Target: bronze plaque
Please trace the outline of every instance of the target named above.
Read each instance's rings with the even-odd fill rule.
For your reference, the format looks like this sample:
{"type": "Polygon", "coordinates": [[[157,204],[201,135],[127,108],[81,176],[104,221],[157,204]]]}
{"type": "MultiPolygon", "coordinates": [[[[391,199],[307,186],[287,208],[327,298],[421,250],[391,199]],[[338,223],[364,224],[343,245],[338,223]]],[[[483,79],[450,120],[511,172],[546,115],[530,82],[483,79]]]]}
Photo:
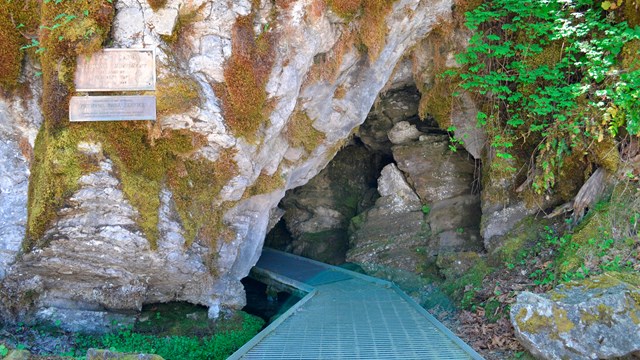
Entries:
{"type": "Polygon", "coordinates": [[[75,78],[76,91],[134,91],[155,90],[156,84],[156,73],[155,54],[153,50],[143,49],[136,50],[132,49],[106,49],[89,57],[82,56],[78,57],[75,78]]]}
{"type": "Polygon", "coordinates": [[[97,121],[115,121],[138,120],[156,120],[156,96],[73,96],[70,101],[70,106],[69,117],[71,122],[97,121]]]}

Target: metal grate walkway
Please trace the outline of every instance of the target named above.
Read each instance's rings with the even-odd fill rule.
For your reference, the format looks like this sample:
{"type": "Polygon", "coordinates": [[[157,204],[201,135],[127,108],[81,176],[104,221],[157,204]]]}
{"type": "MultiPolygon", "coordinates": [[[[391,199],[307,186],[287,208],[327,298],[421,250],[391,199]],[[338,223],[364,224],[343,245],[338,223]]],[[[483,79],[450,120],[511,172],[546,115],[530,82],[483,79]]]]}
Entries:
{"type": "Polygon", "coordinates": [[[293,255],[265,248],[256,268],[275,277],[288,279],[310,293],[229,358],[231,359],[448,359],[483,359],[480,356],[395,286],[391,283],[293,255]]]}

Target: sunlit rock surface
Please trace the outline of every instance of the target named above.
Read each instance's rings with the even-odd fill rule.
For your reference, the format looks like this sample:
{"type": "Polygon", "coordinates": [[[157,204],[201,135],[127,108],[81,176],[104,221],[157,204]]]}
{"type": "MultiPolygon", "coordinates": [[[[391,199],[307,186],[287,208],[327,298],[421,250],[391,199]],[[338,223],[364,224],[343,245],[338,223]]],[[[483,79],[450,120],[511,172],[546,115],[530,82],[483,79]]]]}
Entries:
{"type": "MultiPolygon", "coordinates": [[[[144,303],[181,299],[209,306],[211,318],[245,303],[241,282],[258,259],[271,214],[287,190],[305,184],[323,168],[354,129],[364,121],[379,92],[389,81],[402,55],[451,12],[452,1],[402,0],[395,2],[387,20],[386,41],[379,56],[371,59],[353,46],[347,47],[334,77],[329,80],[307,79],[318,56],[329,52],[338,45],[341,34],[347,27],[342,19],[312,0],[293,1],[285,8],[274,9],[278,16],[269,24],[272,2],[264,1],[255,18],[255,30],[277,32],[274,63],[266,88],[272,107],[269,118],[258,131],[256,142],[235,136],[227,125],[214,85],[224,80],[223,66],[233,52],[231,29],[236,19],[251,13],[251,1],[169,0],[160,11],[152,11],[146,1],[121,0],[116,2],[116,16],[113,25],[111,47],[157,48],[159,81],[170,76],[183,76],[195,80],[201,103],[177,114],[161,116],[157,123],[161,129],[184,129],[203,136],[207,141],[191,158],[216,162],[222,150],[231,152],[238,171],[211,202],[236,204],[224,212],[224,222],[232,233],[220,237],[215,249],[197,241],[187,247],[181,238],[181,224],[172,213],[171,192],[162,191],[158,230],[161,234],[157,249],[152,249],[135,222],[137,210],[120,194],[118,173],[111,171],[108,159],[100,162],[100,170],[82,177],[79,190],[73,194],[45,234],[47,245],[14,261],[24,232],[27,162],[15,152],[23,136],[32,147],[39,121],[37,95],[28,100],[12,98],[0,100],[0,113],[3,118],[0,172],[13,174],[5,192],[3,183],[1,212],[10,216],[3,219],[3,236],[0,242],[0,276],[4,275],[3,292],[13,303],[2,302],[0,312],[13,317],[29,307],[92,310],[116,309],[132,310],[144,303]],[[286,128],[295,109],[305,112],[313,122],[313,127],[324,134],[323,140],[307,153],[287,142],[286,128]],[[245,193],[262,174],[280,176],[282,184],[261,194],[253,195],[245,193]],[[195,14],[177,43],[167,44],[165,38],[178,28],[180,15],[195,14]],[[6,110],[18,103],[23,107],[20,111],[6,110]]],[[[30,77],[28,81],[38,83],[38,78],[30,77]]]]}

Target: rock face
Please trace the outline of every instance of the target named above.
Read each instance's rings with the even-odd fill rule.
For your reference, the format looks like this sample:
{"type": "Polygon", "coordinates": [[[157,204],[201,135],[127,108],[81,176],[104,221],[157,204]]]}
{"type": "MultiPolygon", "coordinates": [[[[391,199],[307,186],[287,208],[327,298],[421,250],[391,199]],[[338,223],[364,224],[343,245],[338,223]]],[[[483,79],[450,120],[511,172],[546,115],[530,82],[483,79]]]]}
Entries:
{"type": "Polygon", "coordinates": [[[516,335],[522,344],[535,356],[544,359],[610,359],[629,355],[640,350],[640,276],[631,274],[619,274],[611,273],[560,286],[548,294],[541,295],[525,292],[518,295],[516,304],[511,307],[511,320],[516,331],[516,335]]]}
{"type": "MultiPolygon", "coordinates": [[[[184,242],[184,224],[176,218],[171,200],[175,195],[165,188],[159,195],[161,204],[158,216],[158,246],[154,249],[138,225],[140,211],[122,194],[120,173],[113,170],[108,158],[98,160],[99,170],[84,172],[77,189],[67,200],[38,242],[43,245],[15,260],[24,230],[26,195],[27,157],[19,157],[17,149],[31,149],[39,121],[38,95],[23,100],[17,95],[0,100],[1,132],[0,151],[2,182],[0,207],[3,218],[0,246],[0,277],[4,276],[1,292],[12,301],[0,303],[0,313],[13,319],[30,307],[90,311],[138,309],[142,303],[173,300],[185,300],[209,306],[212,318],[226,309],[237,309],[245,302],[241,282],[258,259],[271,214],[286,191],[306,183],[320,171],[354,129],[364,121],[379,92],[389,81],[402,55],[433,28],[438,21],[450,15],[452,2],[448,1],[397,0],[386,16],[386,39],[374,56],[363,53],[342,37],[350,26],[321,1],[305,0],[278,2],[262,1],[260,8],[253,8],[251,1],[201,0],[169,0],[161,9],[152,10],[147,2],[134,0],[115,1],[115,18],[111,34],[113,47],[157,48],[159,85],[178,76],[195,84],[197,102],[175,112],[162,112],[152,132],[160,134],[172,130],[186,131],[199,139],[197,152],[184,155],[184,160],[215,163],[221,161],[222,153],[230,154],[237,170],[208,201],[223,212],[222,221],[230,231],[216,235],[215,248],[198,236],[192,244],[184,242]],[[225,63],[243,47],[233,42],[233,28],[238,18],[252,15],[255,32],[268,31],[273,33],[273,61],[265,87],[268,104],[268,119],[261,123],[254,136],[244,136],[233,131],[223,108],[225,103],[218,86],[226,80],[225,63]],[[302,112],[310,119],[304,132],[316,131],[322,134],[321,139],[306,147],[291,139],[292,115],[302,112]],[[318,60],[326,57],[335,60],[331,77],[319,76],[318,60]],[[269,187],[265,179],[275,179],[269,187]]],[[[32,88],[37,88],[39,79],[28,76],[32,88]]]]}
{"type": "Polygon", "coordinates": [[[330,164],[308,183],[304,186],[291,190],[287,193],[280,206],[287,210],[283,217],[293,240],[284,250],[300,255],[313,258],[324,262],[339,264],[344,262],[348,244],[347,228],[350,220],[371,202],[370,189],[375,185],[380,159],[377,155],[369,152],[361,145],[350,145],[345,148],[332,160],[330,164]]]}
{"type": "Polygon", "coordinates": [[[440,135],[422,135],[419,140],[392,147],[393,156],[398,165],[391,164],[384,168],[378,182],[378,191],[381,196],[373,208],[352,219],[348,261],[364,264],[374,264],[419,273],[421,267],[434,262],[437,255],[444,252],[475,251],[482,249],[482,243],[479,235],[480,211],[478,194],[473,194],[474,164],[461,154],[449,153],[447,137],[440,135]]]}

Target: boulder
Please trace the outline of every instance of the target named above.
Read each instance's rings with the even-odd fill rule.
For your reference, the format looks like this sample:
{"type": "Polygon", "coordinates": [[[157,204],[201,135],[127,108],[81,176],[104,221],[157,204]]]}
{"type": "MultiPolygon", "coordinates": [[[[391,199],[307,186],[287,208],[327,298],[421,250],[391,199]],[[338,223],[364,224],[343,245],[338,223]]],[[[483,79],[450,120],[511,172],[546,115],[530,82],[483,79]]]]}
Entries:
{"type": "Polygon", "coordinates": [[[27,360],[31,359],[31,354],[29,351],[25,350],[13,350],[8,353],[6,357],[3,358],[3,360],[27,360]]]}
{"type": "Polygon", "coordinates": [[[138,354],[122,353],[114,352],[109,350],[89,349],[87,352],[86,360],[91,360],[164,360],[161,356],[153,354],[138,354]]]}
{"type": "Polygon", "coordinates": [[[413,125],[406,121],[402,121],[395,124],[389,131],[387,135],[391,143],[395,145],[404,144],[418,139],[422,133],[413,125]]]}
{"type": "Polygon", "coordinates": [[[393,156],[397,163],[398,168],[407,175],[408,181],[416,191],[422,202],[427,204],[461,195],[471,194],[472,184],[474,180],[475,164],[464,151],[451,152],[449,148],[449,138],[445,135],[426,135],[421,137],[422,141],[392,147],[393,156]]]}
{"type": "Polygon", "coordinates": [[[536,294],[525,292],[518,295],[517,301],[511,308],[511,319],[517,339],[535,356],[542,359],[608,359],[626,356],[640,350],[640,275],[625,273],[605,273],[605,274],[584,280],[561,285],[547,294],[536,294]]]}

